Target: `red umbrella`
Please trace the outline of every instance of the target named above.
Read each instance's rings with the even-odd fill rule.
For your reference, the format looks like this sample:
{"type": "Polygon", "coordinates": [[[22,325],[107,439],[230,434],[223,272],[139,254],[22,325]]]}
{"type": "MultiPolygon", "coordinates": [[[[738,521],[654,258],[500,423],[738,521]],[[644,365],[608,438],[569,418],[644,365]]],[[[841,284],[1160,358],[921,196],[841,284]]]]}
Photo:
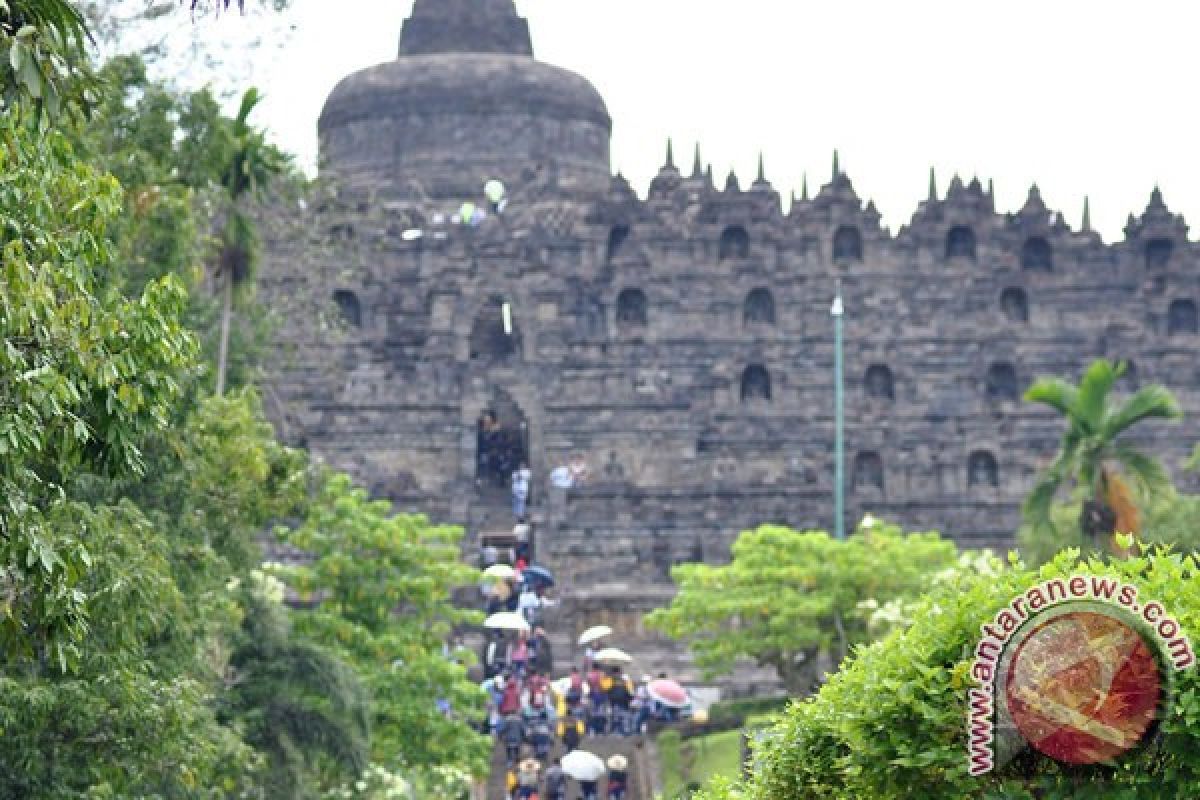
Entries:
{"type": "Polygon", "coordinates": [[[650,697],[663,705],[674,708],[681,708],[687,706],[690,702],[690,698],[687,692],[681,685],[674,681],[666,679],[657,679],[647,684],[647,690],[650,697]]]}

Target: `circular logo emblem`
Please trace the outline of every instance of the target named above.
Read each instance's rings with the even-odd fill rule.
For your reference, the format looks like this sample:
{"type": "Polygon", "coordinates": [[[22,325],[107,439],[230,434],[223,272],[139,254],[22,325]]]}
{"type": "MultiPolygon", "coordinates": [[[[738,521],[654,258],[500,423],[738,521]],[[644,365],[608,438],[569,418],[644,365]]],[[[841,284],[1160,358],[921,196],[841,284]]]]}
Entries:
{"type": "Polygon", "coordinates": [[[1165,693],[1163,674],[1151,647],[1138,631],[1115,616],[1094,611],[1075,610],[1064,613],[1035,626],[1015,647],[1003,687],[1004,699],[1014,726],[1033,747],[1053,759],[1079,765],[1109,761],[1134,747],[1146,736],[1156,718],[1165,693]]]}

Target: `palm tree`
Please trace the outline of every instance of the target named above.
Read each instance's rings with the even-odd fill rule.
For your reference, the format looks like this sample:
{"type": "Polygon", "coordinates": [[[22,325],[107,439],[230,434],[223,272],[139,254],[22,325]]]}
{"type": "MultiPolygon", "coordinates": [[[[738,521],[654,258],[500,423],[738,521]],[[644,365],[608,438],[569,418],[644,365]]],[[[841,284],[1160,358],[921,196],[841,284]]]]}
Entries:
{"type": "Polygon", "coordinates": [[[226,384],[230,330],[236,290],[250,285],[258,259],[259,243],[253,223],[245,213],[244,200],[260,192],[272,177],[283,170],[286,160],[276,148],[267,143],[263,132],[249,125],[247,119],[262,98],[253,86],[244,93],[236,118],[222,121],[219,171],[228,204],[225,221],[221,231],[217,267],[222,293],[222,309],[215,393],[219,396],[223,394],[226,384]]]}
{"type": "Polygon", "coordinates": [[[1034,529],[1051,527],[1050,513],[1055,495],[1063,485],[1072,482],[1087,493],[1079,523],[1084,537],[1096,546],[1103,535],[1138,532],[1138,515],[1129,490],[1131,483],[1144,498],[1170,489],[1171,481],[1159,461],[1120,439],[1121,435],[1144,419],[1177,419],[1182,415],[1174,396],[1164,386],[1152,385],[1141,388],[1121,402],[1114,401],[1110,394],[1115,381],[1126,371],[1127,363],[1098,360],[1089,365],[1078,386],[1057,378],[1043,378],[1035,382],[1024,395],[1024,400],[1044,404],[1062,413],[1068,424],[1055,460],[1039,478],[1022,509],[1034,529]]]}
{"type": "Polygon", "coordinates": [[[230,658],[230,678],[223,701],[223,717],[237,722],[246,741],[266,757],[265,786],[269,798],[305,800],[313,795],[314,777],[328,768],[351,780],[361,775],[368,762],[369,696],[351,666],[316,645],[293,635],[284,606],[256,592],[246,592],[243,598],[245,614],[237,645],[230,658]]]}

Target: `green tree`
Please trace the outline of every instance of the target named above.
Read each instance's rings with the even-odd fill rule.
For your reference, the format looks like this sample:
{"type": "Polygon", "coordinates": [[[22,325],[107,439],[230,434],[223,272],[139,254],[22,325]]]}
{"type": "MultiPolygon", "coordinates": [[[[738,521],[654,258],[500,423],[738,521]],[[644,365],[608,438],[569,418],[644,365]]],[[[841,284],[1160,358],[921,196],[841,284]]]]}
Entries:
{"type": "Polygon", "coordinates": [[[1200,783],[1200,673],[1193,667],[1173,673],[1171,699],[1158,716],[1152,740],[1106,764],[1076,765],[1055,762],[1030,748],[981,777],[968,775],[968,690],[979,685],[971,672],[982,625],[1040,581],[1077,575],[1105,575],[1138,587],[1140,596],[1159,601],[1186,632],[1200,624],[1200,560],[1156,549],[1121,560],[1081,558],[1078,550],[1067,550],[1039,569],[1016,563],[999,574],[971,575],[965,572],[924,597],[913,624],[857,651],[815,697],[793,704],[754,750],[754,774],[740,789],[715,781],[700,796],[708,800],[810,800],[814,798],[896,800],[960,800],[965,797],[986,800],[1092,800],[1191,797],[1200,783]]]}
{"type": "Polygon", "coordinates": [[[244,618],[230,662],[229,688],[221,701],[225,716],[235,721],[247,741],[268,757],[262,782],[268,799],[305,800],[319,796],[318,784],[324,779],[356,778],[367,766],[370,703],[365,689],[351,667],[321,647],[294,635],[282,601],[283,585],[261,573],[251,573],[251,584],[242,595],[244,618]],[[277,594],[268,582],[279,584],[277,594]]]}
{"type": "Polygon", "coordinates": [[[179,282],[169,277],[151,282],[139,296],[128,298],[105,282],[112,255],[106,227],[121,208],[121,190],[115,181],[78,161],[63,136],[52,131],[38,136],[21,123],[19,110],[0,115],[0,241],[4,242],[0,294],[0,479],[0,551],[5,599],[0,607],[0,649],[17,652],[49,647],[61,667],[67,667],[84,632],[84,595],[76,587],[89,568],[89,549],[83,533],[46,524],[66,500],[63,488],[78,474],[140,474],[144,466],[141,442],[164,427],[181,390],[177,377],[194,363],[196,342],[179,321],[187,298],[179,282]]]}
{"type": "Polygon", "coordinates": [[[918,595],[932,574],[956,564],[956,546],[933,533],[904,534],[898,528],[877,522],[840,542],[821,531],[800,532],[771,524],[741,533],[733,545],[731,562],[725,565],[683,564],[671,570],[678,592],[669,607],[653,611],[646,619],[647,626],[688,642],[698,664],[711,674],[730,671],[738,657],[747,657],[775,670],[791,694],[807,693],[818,679],[817,658],[822,651],[830,652],[836,664],[857,644],[868,640],[873,600],[880,602],[918,595]]]}
{"type": "Polygon", "coordinates": [[[55,120],[64,109],[86,108],[95,98],[97,84],[89,65],[87,48],[91,38],[84,18],[73,4],[64,0],[0,0],[0,112],[6,112],[23,103],[36,111],[35,119],[55,120]]]}
{"type": "Polygon", "coordinates": [[[272,177],[285,170],[286,162],[281,153],[266,142],[264,133],[248,124],[248,117],[262,97],[251,87],[243,96],[237,113],[233,120],[222,126],[222,159],[220,170],[221,183],[227,192],[225,218],[220,231],[220,243],[216,273],[221,286],[222,302],[219,343],[216,370],[216,395],[222,395],[225,389],[228,360],[230,330],[236,294],[246,295],[253,286],[253,279],[259,256],[260,242],[254,225],[245,207],[246,202],[258,194],[272,177]]]}
{"type": "Polygon", "coordinates": [[[1035,382],[1025,394],[1025,400],[1049,406],[1063,415],[1068,425],[1055,460],[1039,478],[1023,507],[1027,521],[1036,531],[1052,527],[1051,511],[1056,493],[1073,483],[1085,494],[1078,527],[1095,548],[1103,537],[1118,532],[1137,532],[1139,525],[1138,514],[1129,490],[1130,482],[1144,501],[1171,488],[1170,479],[1160,462],[1122,439],[1122,435],[1141,422],[1153,419],[1176,419],[1182,416],[1176,400],[1165,387],[1154,385],[1143,387],[1119,403],[1111,396],[1114,383],[1125,372],[1126,364],[1100,359],[1089,365],[1078,386],[1058,378],[1044,378],[1035,382]]]}
{"type": "Polygon", "coordinates": [[[285,541],[315,556],[310,567],[278,571],[302,596],[320,600],[317,608],[296,618],[297,629],[323,645],[336,649],[355,666],[370,688],[374,702],[372,733],[372,760],[387,769],[400,772],[456,765],[481,776],[485,771],[488,741],[472,727],[483,714],[483,698],[478,686],[466,678],[466,652],[442,652],[456,625],[481,622],[480,613],[456,608],[450,598],[454,588],[478,582],[478,572],[460,562],[461,528],[431,525],[424,517],[394,513],[388,502],[369,500],[365,491],[353,488],[347,475],[329,475],[322,480],[303,525],[281,533],[285,541]],[[447,714],[438,709],[437,699],[448,701],[452,710],[447,714]]]}

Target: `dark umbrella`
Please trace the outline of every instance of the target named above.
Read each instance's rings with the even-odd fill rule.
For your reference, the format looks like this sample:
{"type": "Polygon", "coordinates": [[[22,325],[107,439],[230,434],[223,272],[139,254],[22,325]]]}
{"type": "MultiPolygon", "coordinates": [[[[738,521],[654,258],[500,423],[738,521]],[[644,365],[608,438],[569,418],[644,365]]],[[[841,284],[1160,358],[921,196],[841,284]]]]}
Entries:
{"type": "Polygon", "coordinates": [[[537,582],[547,587],[551,587],[555,585],[555,581],[551,572],[544,567],[538,565],[534,565],[525,569],[522,573],[526,581],[537,582]]]}

